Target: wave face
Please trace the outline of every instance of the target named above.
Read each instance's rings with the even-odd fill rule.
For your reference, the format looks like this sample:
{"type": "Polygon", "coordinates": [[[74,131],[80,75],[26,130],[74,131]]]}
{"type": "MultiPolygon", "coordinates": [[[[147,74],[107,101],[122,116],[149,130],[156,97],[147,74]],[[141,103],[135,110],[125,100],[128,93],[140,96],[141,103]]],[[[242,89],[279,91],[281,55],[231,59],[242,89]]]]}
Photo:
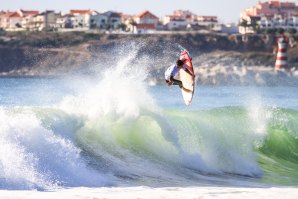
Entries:
{"type": "Polygon", "coordinates": [[[193,110],[165,109],[157,105],[155,101],[168,99],[154,99],[148,91],[145,81],[148,68],[143,64],[143,68],[138,68],[130,61],[136,57],[136,53],[130,53],[115,66],[104,71],[100,77],[100,81],[82,90],[80,94],[65,96],[60,104],[53,106],[39,106],[1,107],[0,112],[0,189],[39,189],[44,190],[62,187],[71,187],[84,186],[88,187],[146,185],[157,187],[162,186],[188,186],[210,184],[240,186],[260,186],[270,184],[281,184],[298,185],[298,179],[298,154],[298,111],[289,109],[271,108],[256,105],[252,106],[224,107],[205,110],[193,110]]]}
{"type": "Polygon", "coordinates": [[[244,107],[225,107],[210,110],[192,111],[162,110],[158,113],[143,109],[138,111],[138,115],[119,115],[114,113],[96,118],[91,118],[80,115],[71,114],[59,109],[49,108],[25,108],[0,111],[1,134],[0,139],[1,146],[0,159],[0,185],[2,189],[50,189],[62,186],[105,186],[144,185],[159,186],[205,184],[213,183],[234,185],[250,183],[281,184],[297,185],[297,159],[298,149],[297,122],[298,112],[293,110],[279,109],[262,111],[267,118],[262,130],[258,132],[249,112],[244,107]]]}

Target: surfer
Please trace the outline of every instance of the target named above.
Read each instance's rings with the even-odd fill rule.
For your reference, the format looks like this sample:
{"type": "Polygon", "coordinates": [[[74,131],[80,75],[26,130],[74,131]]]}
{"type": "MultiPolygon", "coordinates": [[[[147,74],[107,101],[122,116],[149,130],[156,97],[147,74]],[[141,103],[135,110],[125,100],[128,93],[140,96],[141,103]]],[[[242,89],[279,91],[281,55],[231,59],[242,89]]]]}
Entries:
{"type": "Polygon", "coordinates": [[[183,87],[182,81],[175,79],[174,80],[174,76],[179,72],[179,70],[183,68],[186,72],[192,76],[193,76],[189,71],[184,65],[184,62],[181,60],[177,60],[176,63],[168,68],[167,69],[165,72],[165,79],[168,86],[173,85],[179,85],[180,88],[184,88],[183,87]]]}

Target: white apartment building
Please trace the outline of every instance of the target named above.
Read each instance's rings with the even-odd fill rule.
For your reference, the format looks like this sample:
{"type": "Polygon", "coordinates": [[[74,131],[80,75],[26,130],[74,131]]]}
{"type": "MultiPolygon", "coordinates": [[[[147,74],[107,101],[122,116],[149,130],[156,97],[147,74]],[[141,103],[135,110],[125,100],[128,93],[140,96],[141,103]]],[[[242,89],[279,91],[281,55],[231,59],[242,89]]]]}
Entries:
{"type": "Polygon", "coordinates": [[[187,28],[188,27],[201,27],[205,29],[207,28],[207,29],[215,26],[218,22],[217,16],[199,16],[187,10],[175,10],[172,15],[168,15],[163,18],[163,23],[167,30],[183,30],[187,28]]]}
{"type": "Polygon", "coordinates": [[[98,14],[96,15],[91,15],[90,18],[90,28],[93,28],[104,29],[108,27],[108,16],[102,14],[98,14]]]}
{"type": "Polygon", "coordinates": [[[89,29],[90,27],[90,16],[92,15],[99,14],[95,11],[87,10],[70,10],[69,15],[73,17],[68,17],[68,21],[72,22],[71,23],[71,26],[75,29],[89,29]]]}

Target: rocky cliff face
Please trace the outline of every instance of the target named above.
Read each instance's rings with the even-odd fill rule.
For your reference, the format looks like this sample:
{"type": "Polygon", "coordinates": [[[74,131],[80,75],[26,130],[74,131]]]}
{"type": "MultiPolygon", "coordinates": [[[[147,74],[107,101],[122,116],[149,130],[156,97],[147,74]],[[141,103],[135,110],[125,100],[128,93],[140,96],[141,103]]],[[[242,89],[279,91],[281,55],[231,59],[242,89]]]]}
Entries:
{"type": "MultiPolygon", "coordinates": [[[[86,37],[85,35],[72,33],[66,35],[54,33],[48,33],[50,34],[38,36],[25,34],[27,35],[0,36],[0,75],[5,76],[19,76],[62,75],[75,72],[88,72],[94,65],[111,66],[129,54],[129,52],[135,53],[135,57],[132,62],[137,63],[141,66],[153,65],[149,69],[150,74],[149,77],[153,82],[163,82],[163,70],[176,59],[178,50],[177,45],[180,44],[185,47],[191,52],[196,71],[201,78],[198,82],[208,84],[231,84],[231,82],[241,82],[245,84],[253,79],[250,74],[250,70],[254,71],[258,68],[268,68],[264,71],[272,70],[275,62],[275,56],[274,52],[276,48],[275,37],[271,36],[255,35],[246,36],[236,35],[227,36],[223,35],[181,34],[155,35],[93,35],[86,37]],[[247,79],[243,78],[248,74],[250,75],[247,79]],[[229,77],[225,77],[228,73],[229,77]]],[[[291,41],[293,48],[289,49],[289,65],[292,67],[291,74],[295,76],[295,67],[298,67],[298,51],[295,42],[298,38],[293,37],[291,41]]],[[[253,80],[260,83],[265,84],[259,74],[259,80],[253,80]]],[[[277,75],[273,71],[272,76],[277,75]]]]}
{"type": "Polygon", "coordinates": [[[76,70],[80,68],[88,65],[90,57],[91,56],[88,51],[84,50],[79,50],[83,47],[75,48],[40,48],[24,47],[14,48],[4,47],[0,47],[0,75],[5,76],[38,76],[57,75],[64,74],[71,71],[76,70]]]}

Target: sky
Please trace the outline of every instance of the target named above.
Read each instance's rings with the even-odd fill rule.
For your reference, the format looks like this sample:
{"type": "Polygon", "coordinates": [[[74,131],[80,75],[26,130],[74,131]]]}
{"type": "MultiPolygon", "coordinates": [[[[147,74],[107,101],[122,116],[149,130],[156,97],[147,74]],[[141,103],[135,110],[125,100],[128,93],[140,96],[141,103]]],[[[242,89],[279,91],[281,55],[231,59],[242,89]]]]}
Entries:
{"type": "MultiPolygon", "coordinates": [[[[175,10],[181,9],[184,10],[189,10],[195,14],[200,15],[207,15],[218,16],[219,22],[226,23],[230,23],[232,22],[237,23],[239,20],[240,11],[245,9],[254,5],[259,1],[263,2],[266,0],[0,0],[0,10],[5,10],[30,9],[42,11],[46,10],[52,10],[66,12],[71,9],[89,9],[101,12],[109,10],[121,12],[128,14],[137,14],[145,10],[149,10],[158,17],[162,18],[164,16],[170,14],[175,10]]],[[[298,0],[288,0],[286,1],[295,2],[298,6],[298,0]]]]}

